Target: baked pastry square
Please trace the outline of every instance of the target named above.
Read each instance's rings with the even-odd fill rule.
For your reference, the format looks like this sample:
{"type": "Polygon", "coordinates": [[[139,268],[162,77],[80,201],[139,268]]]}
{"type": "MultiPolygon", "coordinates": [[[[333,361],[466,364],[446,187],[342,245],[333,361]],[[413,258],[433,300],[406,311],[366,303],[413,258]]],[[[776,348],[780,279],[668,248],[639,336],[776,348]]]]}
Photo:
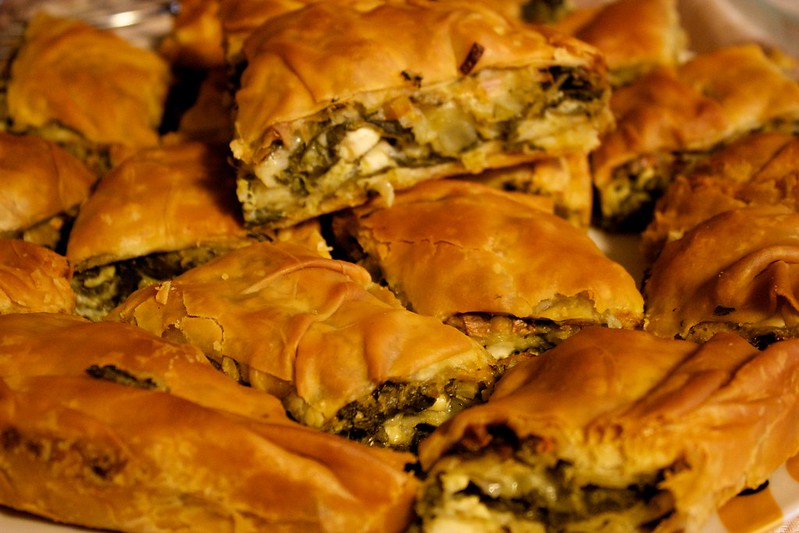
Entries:
{"type": "Polygon", "coordinates": [[[159,130],[172,78],[168,62],[153,51],[137,47],[111,32],[95,28],[81,21],[54,16],[42,10],[32,17],[27,26],[23,42],[13,60],[7,87],[7,109],[11,131],[35,134],[60,143],[100,174],[132,150],[158,144],[159,130]]]}
{"type": "Polygon", "coordinates": [[[414,456],[366,446],[308,428],[287,419],[278,400],[266,394],[238,385],[216,371],[200,351],[190,346],[171,343],[130,325],[88,321],[79,317],[44,313],[0,316],[0,465],[4,474],[0,483],[0,504],[62,523],[113,531],[312,531],[401,532],[408,526],[417,482],[404,467],[414,456]]]}
{"type": "Polygon", "coordinates": [[[459,410],[481,400],[494,381],[494,359],[475,342],[452,327],[404,309],[387,291],[371,282],[368,272],[354,264],[326,258],[298,244],[265,242],[234,250],[160,285],[139,289],[108,316],[107,320],[129,322],[166,338],[196,345],[224,372],[235,380],[281,397],[290,416],[304,424],[371,444],[410,450],[434,427],[459,410]]]}
{"type": "Polygon", "coordinates": [[[397,194],[390,208],[377,202],[337,214],[332,224],[337,241],[401,299],[407,307],[419,313],[435,317],[474,337],[498,358],[545,351],[588,324],[599,324],[615,328],[639,326],[643,317],[643,300],[633,277],[619,264],[607,257],[583,230],[554,214],[549,199],[498,190],[477,183],[444,179],[421,183],[397,194]]]}
{"type": "Polygon", "coordinates": [[[716,508],[746,488],[756,488],[799,449],[799,430],[794,419],[799,400],[795,383],[799,375],[799,340],[782,341],[761,352],[733,333],[719,334],[705,344],[659,338],[641,331],[593,327],[582,331],[547,353],[520,363],[501,378],[489,402],[459,413],[420,445],[420,460],[427,477],[417,503],[421,531],[459,530],[484,531],[616,531],[699,532],[716,508]]]}
{"type": "Polygon", "coordinates": [[[236,136],[231,145],[239,170],[238,193],[247,223],[282,226],[365,202],[371,195],[390,195],[421,181],[512,165],[598,146],[599,134],[612,126],[608,103],[610,91],[602,55],[584,43],[542,28],[523,28],[480,3],[390,0],[383,2],[317,2],[269,20],[252,33],[244,45],[246,64],[236,96],[236,136]]]}
{"type": "Polygon", "coordinates": [[[255,241],[243,224],[235,195],[235,177],[227,162],[224,147],[195,142],[188,142],[157,148],[143,149],[116,166],[99,182],[95,191],[82,206],[69,236],[66,255],[75,270],[73,285],[78,295],[78,314],[98,320],[140,286],[168,279],[223,252],[255,241]]]}
{"type": "Polygon", "coordinates": [[[657,66],[676,66],[686,58],[688,50],[688,41],[686,32],[681,23],[678,2],[674,0],[614,0],[604,3],[576,8],[554,24],[555,27],[599,49],[606,59],[610,83],[617,88],[630,83],[657,66]]]}
{"type": "Polygon", "coordinates": [[[76,296],[71,286],[72,270],[65,257],[45,247],[17,239],[0,239],[0,314],[33,312],[74,313],[76,306],[76,296]]]}
{"type": "Polygon", "coordinates": [[[617,121],[617,128],[603,136],[601,144],[592,154],[592,165],[597,193],[597,223],[611,230],[643,230],[651,220],[655,201],[677,174],[682,173],[714,151],[743,135],[759,130],[795,132],[799,118],[799,82],[758,45],[746,44],[703,53],[674,68],[658,67],[631,84],[614,91],[610,104],[617,121]]]}
{"type": "Polygon", "coordinates": [[[20,239],[63,252],[71,225],[81,204],[88,198],[97,177],[86,165],[53,142],[35,136],[15,135],[0,131],[0,174],[2,178],[0,189],[0,238],[11,238],[20,239]]]}
{"type": "Polygon", "coordinates": [[[799,205],[799,190],[796,183],[796,176],[799,171],[799,135],[776,132],[757,132],[739,138],[716,152],[687,172],[676,176],[668,185],[662,197],[657,201],[653,219],[642,234],[641,246],[646,258],[652,262],[666,243],[680,238],[691,228],[721,212],[740,207],[764,205],[785,205],[794,209],[799,205]]]}
{"type": "Polygon", "coordinates": [[[719,214],[696,226],[679,239],[666,244],[651,268],[643,289],[646,303],[644,327],[654,335],[704,341],[719,331],[734,331],[756,345],[763,345],[783,338],[799,336],[799,312],[797,258],[799,251],[799,216],[794,209],[783,206],[760,206],[734,209],[719,214]]]}

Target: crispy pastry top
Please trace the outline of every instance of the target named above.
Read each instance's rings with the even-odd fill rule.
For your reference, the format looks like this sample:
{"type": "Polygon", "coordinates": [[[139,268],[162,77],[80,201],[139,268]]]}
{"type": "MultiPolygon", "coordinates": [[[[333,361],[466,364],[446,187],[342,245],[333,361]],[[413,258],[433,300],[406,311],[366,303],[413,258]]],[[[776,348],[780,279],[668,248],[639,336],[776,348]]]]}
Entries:
{"type": "Polygon", "coordinates": [[[8,235],[27,229],[35,224],[74,209],[89,196],[91,188],[97,178],[83,163],[52,142],[37,137],[15,135],[0,131],[0,173],[2,180],[0,191],[0,235],[8,235]]]}
{"type": "Polygon", "coordinates": [[[631,84],[614,92],[611,98],[611,108],[616,118],[616,128],[603,136],[601,144],[592,157],[596,183],[601,189],[611,183],[614,169],[637,158],[651,154],[686,151],[707,151],[742,134],[767,126],[773,121],[782,120],[789,123],[799,121],[799,83],[790,76],[756,44],[728,47],[701,54],[675,68],[658,67],[631,84]]]}
{"type": "Polygon", "coordinates": [[[47,248],[20,240],[8,239],[0,239],[0,314],[30,312],[74,313],[76,303],[76,296],[70,285],[72,270],[65,257],[47,248]]]}
{"type": "Polygon", "coordinates": [[[355,264],[322,257],[316,252],[293,243],[258,243],[231,252],[158,286],[140,289],[109,315],[108,319],[133,323],[155,334],[174,337],[198,346],[210,357],[220,362],[229,357],[241,366],[242,374],[254,385],[282,396],[293,391],[326,420],[342,407],[389,380],[406,381],[431,379],[437,375],[476,381],[490,377],[492,358],[476,343],[455,329],[436,320],[407,311],[381,287],[373,284],[368,273],[355,264]]]}
{"type": "Polygon", "coordinates": [[[488,403],[463,411],[445,423],[420,445],[420,460],[426,469],[447,453],[477,453],[504,434],[496,428],[506,428],[520,440],[531,440],[535,452],[573,463],[576,483],[623,488],[633,480],[667,469],[669,473],[658,485],[674,495],[676,510],[657,531],[693,530],[704,522],[718,505],[736,495],[743,487],[756,487],[799,449],[799,429],[793,420],[799,400],[796,385],[799,374],[799,340],[782,341],[761,352],[740,337],[729,333],[720,334],[703,345],[656,337],[641,331],[589,327],[548,352],[512,367],[500,380],[488,403]]]}
{"type": "Polygon", "coordinates": [[[76,317],[45,314],[0,316],[0,432],[3,436],[5,481],[0,484],[0,499],[4,504],[59,520],[111,530],[274,531],[402,531],[408,522],[415,484],[413,477],[402,470],[411,455],[373,448],[304,427],[287,419],[278,400],[262,392],[239,386],[212,367],[202,353],[190,346],[173,344],[130,325],[105,322],[92,323],[76,317]]]}
{"type": "Polygon", "coordinates": [[[614,82],[626,83],[658,65],[676,65],[687,51],[687,38],[681,25],[676,0],[616,0],[600,6],[577,8],[554,26],[600,49],[606,59],[611,76],[615,72],[614,82]]]}
{"type": "Polygon", "coordinates": [[[150,146],[158,143],[158,132],[171,79],[169,63],[154,52],[136,47],[110,32],[96,29],[80,21],[55,17],[41,11],[31,19],[26,30],[25,39],[12,65],[7,98],[8,109],[13,128],[19,130],[57,125],[75,131],[91,142],[101,145],[118,145],[134,147],[150,146]]]}
{"type": "Polygon", "coordinates": [[[643,300],[631,275],[619,264],[607,257],[583,230],[552,213],[551,202],[541,197],[499,190],[478,183],[455,180],[432,180],[398,193],[390,208],[378,202],[356,208],[336,220],[337,232],[353,235],[367,254],[379,265],[389,286],[417,312],[443,318],[459,313],[494,313],[534,319],[597,321],[605,312],[620,321],[616,326],[633,327],[642,321],[643,300]]]}
{"type": "Polygon", "coordinates": [[[248,161],[251,153],[260,147],[264,133],[277,124],[304,118],[338,102],[359,101],[367,105],[436,84],[451,82],[466,74],[482,70],[531,66],[545,68],[552,66],[579,67],[604,74],[604,61],[595,49],[577,40],[542,29],[523,28],[482,4],[457,1],[401,0],[357,2],[318,2],[270,19],[251,34],[243,47],[247,63],[236,98],[238,106],[237,137],[243,160],[248,161]],[[475,46],[482,47],[482,53],[473,65],[468,61],[475,46]]]}
{"type": "Polygon", "coordinates": [[[81,208],[68,241],[67,256],[78,271],[97,265],[146,255],[151,253],[175,251],[196,246],[209,245],[228,246],[248,242],[235,193],[235,180],[233,171],[227,163],[225,147],[188,142],[159,148],[145,149],[130,157],[111,170],[99,183],[96,190],[81,208]]]}
{"type": "Polygon", "coordinates": [[[666,244],[652,267],[644,288],[646,303],[645,329],[655,334],[664,337],[685,336],[699,323],[720,323],[735,326],[796,330],[799,325],[799,270],[796,266],[799,262],[799,214],[786,206],[760,206],[734,209],[719,214],[696,226],[679,239],[666,244]]]}
{"type": "Polygon", "coordinates": [[[799,172],[799,136],[776,132],[757,132],[738,139],[699,163],[684,175],[678,175],[668,186],[662,198],[658,200],[653,220],[642,234],[642,246],[647,257],[652,261],[666,242],[679,238],[687,231],[699,223],[727,210],[752,205],[774,205],[781,204],[796,208],[799,204],[799,188],[796,183],[799,172]]]}

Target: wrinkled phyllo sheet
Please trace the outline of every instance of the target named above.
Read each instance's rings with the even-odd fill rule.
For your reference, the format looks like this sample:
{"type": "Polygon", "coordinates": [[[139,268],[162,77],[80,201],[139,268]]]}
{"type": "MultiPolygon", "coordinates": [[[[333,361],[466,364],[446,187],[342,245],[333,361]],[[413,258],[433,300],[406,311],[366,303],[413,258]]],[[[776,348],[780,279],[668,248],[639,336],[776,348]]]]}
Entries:
{"type": "Polygon", "coordinates": [[[667,244],[652,266],[643,290],[646,301],[645,328],[654,334],[665,337],[676,337],[700,341],[708,339],[717,331],[731,330],[745,337],[756,345],[763,345],[783,338],[799,336],[799,268],[799,214],[784,206],[760,206],[735,209],[721,213],[696,226],[679,239],[667,244]]]}
{"type": "Polygon", "coordinates": [[[685,172],[719,148],[745,134],[762,130],[796,132],[799,119],[799,84],[784,67],[784,63],[753,43],[723,48],[697,55],[676,67],[658,67],[631,84],[614,91],[610,104],[618,127],[602,137],[600,146],[592,154],[594,180],[598,195],[597,224],[613,230],[642,231],[651,220],[655,201],[677,174],[685,172]]]}
{"type": "Polygon", "coordinates": [[[785,205],[795,209],[799,204],[799,192],[796,177],[799,172],[799,135],[774,132],[757,132],[742,137],[715,153],[686,173],[679,175],[668,185],[664,194],[657,202],[653,219],[642,234],[642,249],[647,260],[654,260],[665,243],[678,239],[693,227],[719,213],[735,208],[763,205],[785,205]]]}
{"type": "Polygon", "coordinates": [[[132,323],[163,337],[197,345],[224,372],[237,381],[279,396],[292,417],[304,424],[371,444],[411,450],[428,432],[457,411],[482,400],[494,383],[494,359],[473,340],[435,319],[407,311],[389,292],[372,282],[367,271],[357,265],[327,258],[296,243],[259,243],[227,253],[168,282],[136,291],[107,318],[132,323]]]}
{"type": "Polygon", "coordinates": [[[134,46],[111,32],[98,29],[80,21],[53,16],[41,11],[29,21],[22,45],[13,60],[7,85],[7,114],[11,131],[34,134],[60,143],[99,173],[103,173],[132,149],[156,145],[172,77],[169,63],[155,52],[134,46]]]}
{"type": "Polygon", "coordinates": [[[640,326],[643,316],[643,299],[633,278],[622,266],[606,256],[583,230],[553,214],[550,200],[525,194],[501,191],[476,183],[444,179],[425,182],[397,194],[391,208],[377,201],[336,215],[333,224],[338,243],[397,295],[407,307],[419,313],[435,317],[475,338],[497,358],[512,362],[516,356],[545,351],[588,324],[598,324],[616,328],[640,326]]]}
{"type": "Polygon", "coordinates": [[[72,270],[65,257],[43,246],[16,239],[0,239],[0,314],[34,312],[75,313],[76,296],[71,286],[72,270]]]}
{"type": "Polygon", "coordinates": [[[657,66],[676,66],[688,53],[688,41],[686,33],[681,23],[677,0],[614,0],[575,8],[555,23],[555,27],[599,49],[607,63],[608,73],[612,86],[619,87],[630,83],[657,66]]]}
{"type": "Polygon", "coordinates": [[[771,472],[799,450],[799,429],[795,422],[798,404],[799,340],[782,341],[761,352],[733,333],[721,333],[703,345],[680,340],[662,339],[640,331],[592,327],[577,334],[547,353],[520,363],[501,378],[489,402],[458,414],[421,444],[420,457],[426,477],[417,502],[420,531],[554,531],[561,532],[608,531],[698,532],[717,507],[744,489],[762,484],[771,472]]]}
{"type": "Polygon", "coordinates": [[[0,190],[0,238],[11,238],[20,239],[61,251],[65,246],[68,231],[81,203],[87,199],[97,178],[86,165],[53,142],[35,136],[15,135],[0,131],[0,175],[3,181],[0,190]]]}
{"type": "Polygon", "coordinates": [[[60,522],[104,530],[125,531],[192,531],[205,532],[308,531],[403,532],[410,518],[416,480],[403,470],[411,455],[368,447],[288,421],[277,399],[234,383],[216,371],[198,349],[168,342],[131,325],[88,321],[75,316],[48,314],[1,315],[0,321],[0,504],[60,522]]]}
{"type": "Polygon", "coordinates": [[[576,152],[571,154],[543,159],[514,166],[487,170],[478,174],[466,174],[457,178],[478,182],[489,186],[507,191],[521,192],[534,195],[544,196],[551,199],[555,213],[580,228],[588,228],[592,222],[593,208],[593,180],[589,162],[589,154],[582,152],[576,152]]]}
{"type": "Polygon", "coordinates": [[[227,163],[225,148],[196,142],[188,142],[159,148],[142,149],[111,170],[99,183],[91,197],[82,205],[69,236],[66,255],[75,269],[73,285],[78,295],[78,314],[93,319],[99,319],[139,287],[166,280],[227,250],[254,242],[259,236],[244,228],[235,194],[235,175],[227,163]]]}
{"type": "Polygon", "coordinates": [[[244,44],[246,64],[236,96],[236,135],[230,145],[239,170],[238,193],[246,222],[283,226],[364,202],[373,194],[391,198],[393,192],[425,180],[507,166],[597,147],[599,135],[610,127],[609,90],[603,58],[594,48],[558,33],[516,25],[484,4],[455,1],[388,0],[380,2],[318,2],[268,20],[254,31],[244,44]]]}

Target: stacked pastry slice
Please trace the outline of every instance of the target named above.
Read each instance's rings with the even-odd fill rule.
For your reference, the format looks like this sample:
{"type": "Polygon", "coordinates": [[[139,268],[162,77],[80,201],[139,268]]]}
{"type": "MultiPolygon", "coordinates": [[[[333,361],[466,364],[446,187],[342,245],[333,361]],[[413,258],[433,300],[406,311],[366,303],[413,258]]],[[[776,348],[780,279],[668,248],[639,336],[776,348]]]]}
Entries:
{"type": "Polygon", "coordinates": [[[198,350],[165,341],[132,326],[105,322],[97,324],[74,316],[30,313],[0,316],[0,503],[61,522],[106,530],[143,531],[251,532],[262,531],[403,531],[409,520],[416,482],[403,468],[411,456],[366,446],[300,426],[284,417],[279,401],[261,392],[240,387],[216,371],[198,350]]]}
{"type": "Polygon", "coordinates": [[[388,0],[360,2],[314,2],[269,19],[250,34],[243,47],[245,65],[236,94],[236,136],[230,144],[239,169],[238,194],[247,223],[283,226],[361,203],[377,193],[390,199],[394,191],[431,179],[507,166],[596,148],[600,134],[610,128],[609,91],[604,61],[594,48],[558,33],[516,25],[485,5],[458,1],[388,0]]]}
{"type": "Polygon", "coordinates": [[[342,247],[349,250],[351,260],[358,261],[385,283],[409,308],[452,325],[478,340],[496,357],[510,364],[517,357],[543,352],[588,324],[598,324],[616,328],[636,328],[643,319],[643,300],[632,276],[619,264],[608,258],[584,232],[552,212],[552,202],[545,198],[493,189],[480,184],[455,180],[433,180],[397,194],[391,208],[377,201],[336,215],[332,226],[342,247]]]}
{"type": "Polygon", "coordinates": [[[420,447],[420,459],[427,476],[417,506],[421,530],[522,531],[616,531],[699,532],[716,508],[743,489],[758,487],[779,465],[799,451],[799,430],[794,419],[799,400],[799,340],[782,341],[761,352],[734,334],[720,334],[702,345],[685,341],[661,339],[644,332],[593,327],[582,331],[547,353],[519,364],[502,377],[488,403],[463,412],[442,426],[420,447]]]}
{"type": "Polygon", "coordinates": [[[494,382],[494,359],[475,342],[452,327],[406,310],[388,291],[373,283],[367,271],[351,263],[326,258],[307,248],[293,243],[261,243],[235,250],[164,283],[138,290],[109,315],[108,319],[129,322],[161,336],[199,346],[217,366],[235,380],[279,396],[293,418],[305,424],[367,442],[405,449],[412,448],[434,427],[459,410],[481,401],[494,382]]]}

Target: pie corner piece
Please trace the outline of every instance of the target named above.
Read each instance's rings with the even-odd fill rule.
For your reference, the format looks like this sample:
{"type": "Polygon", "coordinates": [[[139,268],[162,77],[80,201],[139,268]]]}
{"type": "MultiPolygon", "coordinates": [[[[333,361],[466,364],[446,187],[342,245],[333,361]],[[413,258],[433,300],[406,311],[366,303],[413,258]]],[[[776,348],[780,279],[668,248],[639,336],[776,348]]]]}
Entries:
{"type": "Polygon", "coordinates": [[[457,2],[421,1],[365,6],[316,3],[263,24],[249,38],[244,49],[247,60],[236,95],[236,132],[230,145],[238,171],[238,194],[247,223],[286,226],[318,215],[361,204],[377,194],[390,200],[394,191],[429,179],[480,172],[594,148],[613,121],[609,108],[610,88],[604,59],[594,47],[547,29],[517,26],[489,8],[457,2]],[[325,29],[334,16],[339,32],[332,34],[325,29]],[[423,33],[412,31],[420,25],[430,29],[423,33]]]}

